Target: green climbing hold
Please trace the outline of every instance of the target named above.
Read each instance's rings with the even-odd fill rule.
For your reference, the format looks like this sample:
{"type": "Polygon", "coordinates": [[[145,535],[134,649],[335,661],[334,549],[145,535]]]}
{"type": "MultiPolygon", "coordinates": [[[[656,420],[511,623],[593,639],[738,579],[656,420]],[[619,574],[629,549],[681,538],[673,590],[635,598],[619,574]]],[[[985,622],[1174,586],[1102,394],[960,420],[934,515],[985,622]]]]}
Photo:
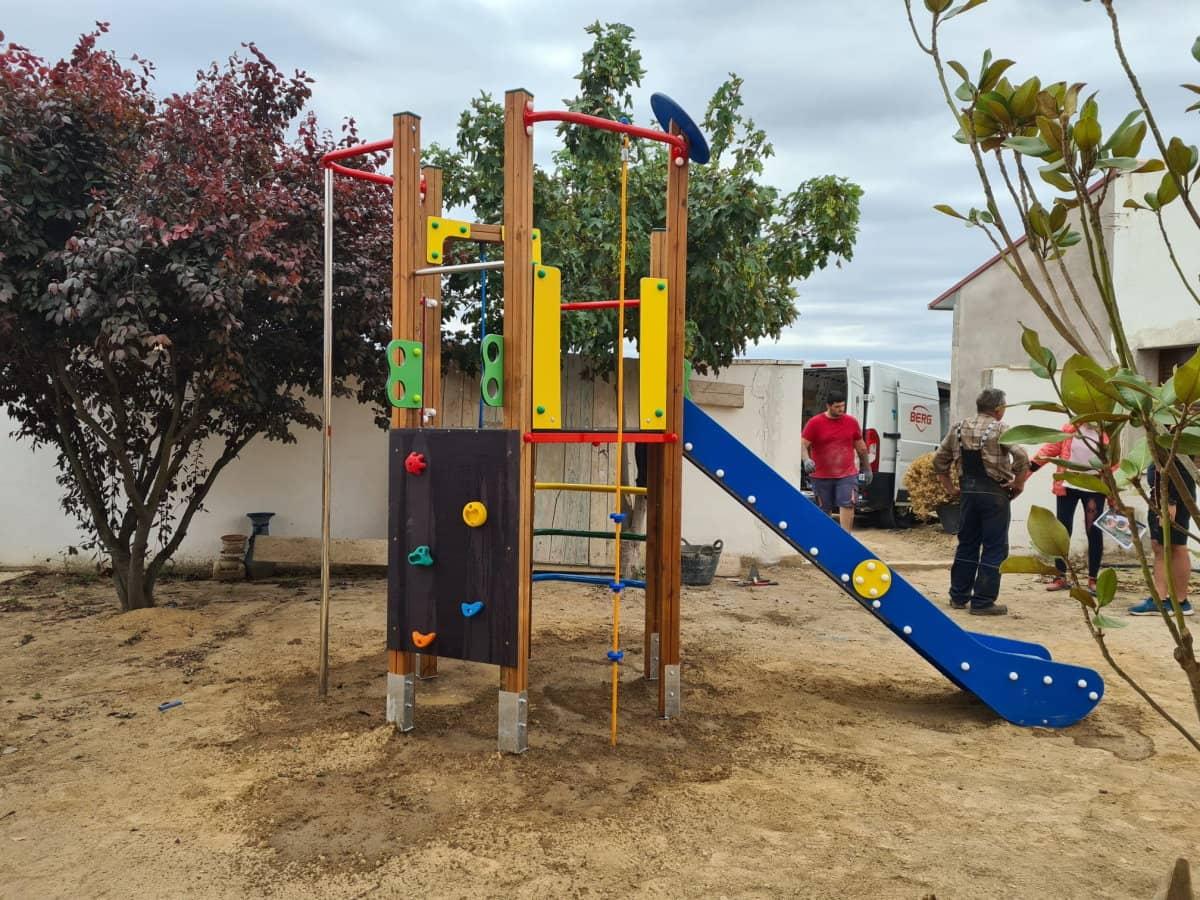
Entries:
{"type": "Polygon", "coordinates": [[[467,234],[468,230],[466,226],[460,226],[459,229],[459,233],[462,234],[467,234]]]}
{"type": "Polygon", "coordinates": [[[664,291],[666,287],[665,283],[661,281],[657,283],[657,290],[660,291],[664,291]]]}
{"type": "Polygon", "coordinates": [[[435,260],[436,260],[440,258],[440,253],[436,251],[435,251],[430,254],[430,257],[435,260]]]}
{"type": "Polygon", "coordinates": [[[410,552],[407,557],[410,565],[428,567],[433,565],[434,562],[429,545],[420,545],[410,552]]]}
{"type": "Polygon", "coordinates": [[[431,221],[431,228],[435,230],[439,229],[440,225],[441,224],[437,221],[433,221],[432,223],[431,221]]]}
{"type": "Polygon", "coordinates": [[[545,414],[546,410],[545,405],[538,405],[536,408],[536,412],[540,415],[545,414]]]}
{"type": "Polygon", "coordinates": [[[654,414],[656,418],[662,418],[665,414],[663,409],[659,408],[660,409],[655,409],[654,414]]]}
{"type": "Polygon", "coordinates": [[[543,269],[539,269],[537,273],[537,278],[544,279],[546,276],[546,271],[543,269]]]}
{"type": "Polygon", "coordinates": [[[413,357],[420,358],[422,354],[420,347],[416,347],[411,350],[413,357]]]}

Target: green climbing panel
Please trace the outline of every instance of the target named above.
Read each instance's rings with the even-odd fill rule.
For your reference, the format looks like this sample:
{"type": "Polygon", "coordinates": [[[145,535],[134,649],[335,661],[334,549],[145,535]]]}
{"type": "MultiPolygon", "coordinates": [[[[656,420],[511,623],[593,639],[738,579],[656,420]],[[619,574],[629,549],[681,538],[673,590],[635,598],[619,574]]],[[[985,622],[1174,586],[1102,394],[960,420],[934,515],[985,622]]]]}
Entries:
{"type": "Polygon", "coordinates": [[[418,341],[392,340],[388,345],[386,350],[389,368],[386,390],[388,399],[392,406],[399,408],[420,408],[422,404],[423,384],[423,345],[418,341]],[[399,353],[401,361],[396,361],[399,353]]]}
{"type": "Polygon", "coordinates": [[[503,365],[504,357],[503,336],[499,334],[489,334],[483,340],[481,346],[482,365],[483,369],[480,386],[483,402],[490,407],[503,407],[503,365]]]}

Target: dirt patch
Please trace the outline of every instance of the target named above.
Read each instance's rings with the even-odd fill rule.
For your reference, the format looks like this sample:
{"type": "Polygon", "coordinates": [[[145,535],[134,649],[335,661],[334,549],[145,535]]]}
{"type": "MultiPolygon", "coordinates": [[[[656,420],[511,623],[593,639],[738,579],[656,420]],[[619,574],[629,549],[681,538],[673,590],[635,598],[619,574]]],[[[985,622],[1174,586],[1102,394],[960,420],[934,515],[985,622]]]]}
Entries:
{"type": "MultiPolygon", "coordinates": [[[[399,736],[384,723],[384,580],[347,578],[335,584],[330,696],[316,696],[317,582],[290,578],[268,583],[165,582],[159,599],[173,606],[119,615],[107,585],[40,575],[0,585],[0,685],[0,878],[6,896],[350,897],[423,894],[441,897],[579,897],[625,894],[654,897],[1150,897],[1175,855],[1200,856],[1188,791],[1200,770],[1195,754],[1114,678],[1094,715],[1065,731],[1015,728],[951,685],[808,567],[771,569],[775,586],[742,589],[726,578],[684,597],[684,715],[668,722],[655,718],[657,684],[642,679],[641,596],[625,597],[618,746],[609,745],[608,595],[601,591],[556,584],[537,586],[529,700],[530,752],[519,758],[495,752],[497,670],[442,659],[438,678],[418,683],[416,731],[399,736]]],[[[1056,656],[1105,671],[1070,602],[1028,579],[1006,579],[1005,597],[1018,616],[971,626],[1047,645],[1056,656]]],[[[1136,619],[1113,637],[1114,651],[1180,719],[1192,714],[1160,623],[1136,619]]],[[[920,531],[866,534],[882,557],[947,559],[946,536],[920,531]]],[[[946,572],[921,570],[908,577],[934,597],[944,593],[946,572]]]]}

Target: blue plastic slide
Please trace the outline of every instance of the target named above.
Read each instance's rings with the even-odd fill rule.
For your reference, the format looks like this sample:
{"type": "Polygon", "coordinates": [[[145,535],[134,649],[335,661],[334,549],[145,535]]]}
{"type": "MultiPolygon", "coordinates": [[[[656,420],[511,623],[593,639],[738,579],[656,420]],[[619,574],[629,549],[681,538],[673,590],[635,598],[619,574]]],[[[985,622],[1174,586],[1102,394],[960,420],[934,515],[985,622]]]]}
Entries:
{"type": "Polygon", "coordinates": [[[1090,669],[1053,661],[1049,652],[1040,645],[967,631],[872,553],[690,400],[685,400],[684,449],[687,458],[807,559],[953,683],[973,693],[1010,723],[1027,726],[1065,727],[1079,721],[1095,707],[1104,693],[1103,679],[1090,669]]]}

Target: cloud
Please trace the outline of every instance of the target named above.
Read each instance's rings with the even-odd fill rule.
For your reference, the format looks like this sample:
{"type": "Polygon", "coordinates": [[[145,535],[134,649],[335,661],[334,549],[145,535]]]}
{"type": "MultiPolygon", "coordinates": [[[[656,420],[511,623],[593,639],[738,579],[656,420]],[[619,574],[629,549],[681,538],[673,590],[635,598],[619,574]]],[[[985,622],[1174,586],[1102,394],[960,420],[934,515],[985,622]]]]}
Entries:
{"type": "MultiPolygon", "coordinates": [[[[949,367],[951,315],[926,310],[927,303],[993,253],[984,236],[932,211],[932,204],[981,205],[971,161],[949,137],[954,128],[928,60],[915,46],[899,0],[841,0],[837,3],[709,0],[610,0],[602,8],[576,0],[551,4],[529,0],[445,0],[437,4],[372,0],[212,0],[204,4],[167,4],[145,0],[77,0],[67,5],[25,3],[10,9],[3,25],[9,39],[56,58],[97,18],[113,23],[105,44],[126,57],[134,51],[157,62],[159,93],[187,90],[195,70],[253,40],[282,67],[305,69],[315,77],[313,106],[329,128],[352,115],[366,140],[388,135],[391,113],[408,108],[421,114],[423,142],[452,143],[459,113],[482,88],[499,98],[506,89],[523,85],[547,108],[573,94],[581,54],[590,42],[582,28],[598,18],[634,26],[648,77],[635,96],[635,115],[650,122],[649,95],[656,90],[670,94],[699,119],[710,96],[731,71],[744,77],[745,110],[773,140],[776,156],[765,161],[766,177],[786,191],[814,175],[841,174],[864,186],[861,234],[852,262],[820,272],[799,286],[798,321],[778,342],[753,348],[749,355],[801,358],[860,356],[946,374],[949,367]]],[[[1013,77],[1078,80],[1099,91],[1103,122],[1115,123],[1135,104],[1116,59],[1107,18],[1099,4],[1009,0],[986,5],[950,23],[942,36],[945,52],[974,70],[985,47],[1016,60],[1013,77]]],[[[1187,50],[1200,28],[1200,5],[1193,0],[1120,5],[1125,46],[1167,133],[1196,134],[1181,112],[1189,101],[1177,84],[1199,78],[1187,50]]],[[[535,142],[538,161],[546,162],[556,143],[546,128],[535,142]]]]}

